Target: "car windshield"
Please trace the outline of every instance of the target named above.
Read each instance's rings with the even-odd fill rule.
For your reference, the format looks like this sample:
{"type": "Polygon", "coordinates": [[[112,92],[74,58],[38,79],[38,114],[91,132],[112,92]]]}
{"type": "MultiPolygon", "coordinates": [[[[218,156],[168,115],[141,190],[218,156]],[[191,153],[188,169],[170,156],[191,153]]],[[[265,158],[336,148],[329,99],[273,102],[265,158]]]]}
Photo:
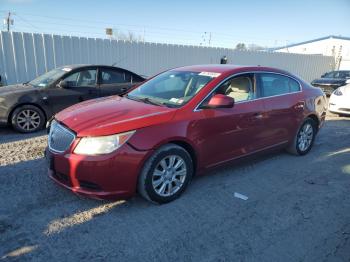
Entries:
{"type": "Polygon", "coordinates": [[[164,105],[170,107],[179,107],[185,104],[215,77],[219,75],[218,73],[204,72],[175,71],[174,71],[168,71],[157,76],[143,84],[128,94],[127,98],[153,104],[164,105]]]}
{"type": "Polygon", "coordinates": [[[349,78],[350,76],[350,71],[346,72],[348,71],[334,71],[324,74],[323,78],[349,78]]]}
{"type": "Polygon", "coordinates": [[[61,77],[71,69],[69,68],[56,68],[44,74],[29,82],[30,85],[37,87],[46,87],[54,82],[61,77]]]}

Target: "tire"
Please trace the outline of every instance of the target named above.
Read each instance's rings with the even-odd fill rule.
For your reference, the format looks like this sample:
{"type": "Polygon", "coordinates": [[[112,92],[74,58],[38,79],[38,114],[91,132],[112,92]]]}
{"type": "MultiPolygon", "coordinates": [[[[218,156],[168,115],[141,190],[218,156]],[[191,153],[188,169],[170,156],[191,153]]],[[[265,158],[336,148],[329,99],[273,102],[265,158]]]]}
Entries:
{"type": "Polygon", "coordinates": [[[174,144],[168,144],[159,148],[146,162],[139,177],[138,184],[138,192],[145,199],[155,203],[162,204],[170,202],[178,198],[184,191],[188,185],[193,175],[193,162],[189,153],[183,148],[174,144]]]}
{"type": "Polygon", "coordinates": [[[314,120],[310,118],[306,118],[299,129],[294,138],[293,141],[287,149],[288,152],[295,155],[304,155],[308,153],[311,149],[313,145],[317,132],[317,126],[314,120]]]}
{"type": "Polygon", "coordinates": [[[19,132],[24,133],[30,133],[35,132],[42,129],[45,125],[46,119],[45,121],[45,116],[41,109],[35,106],[31,105],[24,105],[19,107],[14,110],[11,116],[11,122],[14,129],[19,132]]]}

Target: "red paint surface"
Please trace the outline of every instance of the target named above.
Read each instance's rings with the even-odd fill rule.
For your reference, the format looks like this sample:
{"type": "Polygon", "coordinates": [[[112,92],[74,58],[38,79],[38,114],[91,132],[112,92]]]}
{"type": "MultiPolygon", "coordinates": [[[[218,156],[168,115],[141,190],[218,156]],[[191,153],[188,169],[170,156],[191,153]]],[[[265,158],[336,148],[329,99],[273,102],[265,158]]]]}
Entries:
{"type": "Polygon", "coordinates": [[[118,97],[109,97],[85,102],[71,107],[57,114],[56,119],[75,132],[78,138],[86,136],[99,136],[115,134],[131,130],[137,130],[128,142],[116,151],[108,155],[100,156],[80,156],[73,153],[77,140],[65,154],[54,154],[55,171],[63,174],[69,177],[71,184],[57,182],[77,193],[99,198],[126,198],[132,196],[136,191],[137,180],[144,163],[153,152],[162,145],[173,142],[182,144],[191,149],[195,158],[196,170],[200,173],[210,167],[275,146],[286,145],[292,141],[304,118],[311,115],[318,119],[320,128],[324,122],[326,106],[325,99],[321,90],[312,87],[302,80],[284,71],[271,68],[259,67],[238,67],[230,65],[206,65],[179,68],[178,70],[202,72],[216,72],[221,74],[200,91],[194,98],[181,108],[173,108],[161,107],[118,97]],[[233,108],[229,108],[194,110],[213,88],[227,77],[233,74],[253,71],[265,71],[281,73],[297,78],[302,85],[303,91],[297,93],[261,99],[235,104],[233,108]],[[98,191],[84,190],[79,184],[80,179],[97,184],[102,189],[98,191]],[[303,104],[303,108],[298,107],[303,104]]]}

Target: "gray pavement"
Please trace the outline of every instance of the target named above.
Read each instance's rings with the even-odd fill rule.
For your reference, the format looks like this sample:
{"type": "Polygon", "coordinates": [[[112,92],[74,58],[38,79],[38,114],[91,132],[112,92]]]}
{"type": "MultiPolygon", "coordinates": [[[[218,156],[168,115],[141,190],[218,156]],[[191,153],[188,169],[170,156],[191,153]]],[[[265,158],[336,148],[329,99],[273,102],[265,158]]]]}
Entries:
{"type": "Polygon", "coordinates": [[[0,261],[76,261],[80,260],[101,261],[315,261],[350,261],[350,118],[329,116],[324,128],[320,132],[313,150],[305,157],[296,157],[283,152],[278,152],[218,168],[201,177],[196,177],[181,198],[169,204],[160,206],[149,203],[137,196],[127,201],[107,202],[81,198],[56,185],[47,177],[43,151],[46,146],[45,131],[35,135],[19,135],[8,129],[0,130],[0,261]],[[250,197],[245,201],[234,197],[235,191],[250,197]]]}

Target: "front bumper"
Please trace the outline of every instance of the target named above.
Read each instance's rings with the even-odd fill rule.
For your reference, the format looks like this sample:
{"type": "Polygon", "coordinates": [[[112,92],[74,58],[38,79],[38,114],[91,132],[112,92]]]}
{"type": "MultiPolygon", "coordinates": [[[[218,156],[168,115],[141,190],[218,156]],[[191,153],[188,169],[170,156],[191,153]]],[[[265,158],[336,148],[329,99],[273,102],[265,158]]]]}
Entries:
{"type": "Polygon", "coordinates": [[[331,113],[342,114],[350,115],[350,104],[348,100],[347,100],[345,96],[339,96],[333,95],[330,97],[328,109],[331,113]]]}
{"type": "Polygon", "coordinates": [[[135,194],[137,186],[137,182],[139,173],[142,168],[145,159],[147,158],[150,151],[137,151],[127,144],[125,144],[120,148],[111,154],[98,156],[83,156],[70,153],[62,154],[57,154],[53,153],[48,149],[46,149],[46,157],[48,161],[48,171],[49,175],[55,182],[77,194],[93,198],[102,199],[125,199],[129,198],[135,194]]]}

